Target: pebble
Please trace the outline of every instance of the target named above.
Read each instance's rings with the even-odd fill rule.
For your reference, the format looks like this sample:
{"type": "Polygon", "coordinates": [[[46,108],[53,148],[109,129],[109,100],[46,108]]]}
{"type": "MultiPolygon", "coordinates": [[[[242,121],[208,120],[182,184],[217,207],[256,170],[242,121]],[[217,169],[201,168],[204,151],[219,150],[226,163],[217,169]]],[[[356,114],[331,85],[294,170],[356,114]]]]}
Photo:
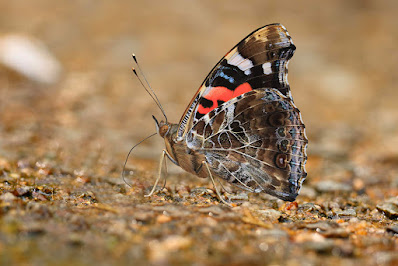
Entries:
{"type": "Polygon", "coordinates": [[[397,219],[398,217],[398,197],[396,198],[391,198],[382,203],[377,205],[377,209],[385,214],[388,218],[393,219],[397,219]]]}
{"type": "Polygon", "coordinates": [[[17,198],[11,193],[9,192],[6,193],[0,196],[0,200],[7,202],[10,202],[14,200],[15,199],[17,198]]]}
{"type": "Polygon", "coordinates": [[[249,198],[247,193],[238,193],[240,194],[236,194],[228,195],[228,199],[231,200],[240,200],[247,201],[249,198]]]}
{"type": "Polygon", "coordinates": [[[398,225],[394,225],[390,226],[386,228],[386,232],[390,233],[396,236],[398,236],[398,225]]]}
{"type": "Polygon", "coordinates": [[[278,229],[272,229],[258,228],[255,232],[257,236],[259,236],[262,238],[266,238],[266,237],[278,239],[287,238],[289,237],[288,233],[282,230],[278,229]]]}
{"type": "Polygon", "coordinates": [[[333,214],[336,215],[341,216],[339,217],[346,216],[357,216],[357,214],[355,210],[353,209],[346,209],[344,210],[332,210],[333,214]]]}
{"type": "Polygon", "coordinates": [[[33,190],[33,188],[28,186],[22,186],[24,187],[20,187],[16,188],[15,194],[17,194],[17,196],[23,196],[27,194],[32,190],[33,190]]]}
{"type": "Polygon", "coordinates": [[[171,235],[162,241],[156,240],[149,242],[149,257],[152,262],[161,263],[166,261],[167,260],[170,253],[179,250],[186,248],[188,248],[192,243],[192,239],[188,237],[176,235],[171,235]]]}
{"type": "Polygon", "coordinates": [[[9,172],[11,168],[11,166],[9,162],[9,161],[4,158],[0,157],[0,170],[7,171],[9,172]]]}
{"type": "Polygon", "coordinates": [[[172,220],[173,219],[169,216],[167,216],[163,214],[160,215],[156,217],[156,222],[159,223],[166,223],[172,220]]]}
{"type": "Polygon", "coordinates": [[[340,227],[340,225],[334,222],[326,221],[318,221],[320,222],[303,224],[298,228],[305,228],[314,230],[318,233],[327,238],[346,238],[349,236],[349,232],[345,229],[340,227]]]}
{"type": "Polygon", "coordinates": [[[52,217],[52,214],[50,210],[46,205],[36,202],[31,201],[26,204],[26,211],[28,211],[30,216],[35,219],[48,219],[52,217]]]}
{"type": "Polygon", "coordinates": [[[349,233],[346,229],[342,228],[334,228],[332,229],[326,230],[326,231],[321,233],[324,237],[329,238],[348,238],[350,234],[349,233]]]}
{"type": "Polygon", "coordinates": [[[322,241],[310,241],[306,242],[303,244],[304,248],[308,250],[312,250],[318,253],[327,254],[327,253],[331,253],[335,245],[333,241],[334,240],[326,240],[322,241]]]}
{"type": "Polygon", "coordinates": [[[327,180],[329,181],[322,181],[317,183],[315,187],[317,191],[324,193],[325,192],[347,192],[352,191],[352,186],[347,184],[337,182],[327,180]]]}
{"type": "Polygon", "coordinates": [[[132,234],[130,229],[126,220],[119,219],[121,220],[114,220],[110,226],[108,228],[107,232],[112,234],[117,235],[121,237],[128,237],[132,234]]]}
{"type": "Polygon", "coordinates": [[[323,210],[322,209],[320,206],[313,203],[304,203],[300,205],[300,209],[301,209],[306,212],[315,212],[319,213],[323,210]]]}
{"type": "Polygon", "coordinates": [[[299,243],[310,242],[316,242],[318,243],[323,242],[325,241],[325,237],[318,233],[310,232],[299,232],[294,238],[295,242],[299,243]]]}
{"type": "Polygon", "coordinates": [[[375,258],[377,266],[378,265],[397,265],[398,261],[398,253],[395,251],[382,251],[374,254],[373,257],[375,258]]]}
{"type": "Polygon", "coordinates": [[[151,209],[155,211],[160,211],[165,215],[172,217],[184,217],[190,214],[189,210],[185,207],[171,204],[166,204],[162,206],[155,206],[151,209]]]}
{"type": "Polygon", "coordinates": [[[256,211],[260,219],[268,221],[274,221],[278,220],[281,216],[282,215],[281,212],[278,211],[273,209],[268,209],[264,210],[258,210],[256,211]]]}
{"type": "Polygon", "coordinates": [[[52,84],[59,80],[61,72],[61,65],[57,59],[52,54],[45,45],[38,40],[26,35],[10,34],[0,37],[0,64],[30,79],[41,83],[52,84]]]}

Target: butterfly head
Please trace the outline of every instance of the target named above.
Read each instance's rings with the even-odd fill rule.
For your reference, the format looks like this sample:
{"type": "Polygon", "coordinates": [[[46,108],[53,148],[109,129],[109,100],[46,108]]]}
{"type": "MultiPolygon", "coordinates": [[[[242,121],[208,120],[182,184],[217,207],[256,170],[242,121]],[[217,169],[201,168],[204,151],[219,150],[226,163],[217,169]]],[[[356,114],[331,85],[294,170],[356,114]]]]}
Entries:
{"type": "Polygon", "coordinates": [[[168,132],[170,128],[170,125],[162,120],[160,122],[153,116],[152,116],[155,121],[156,126],[156,130],[159,135],[163,138],[168,132]]]}

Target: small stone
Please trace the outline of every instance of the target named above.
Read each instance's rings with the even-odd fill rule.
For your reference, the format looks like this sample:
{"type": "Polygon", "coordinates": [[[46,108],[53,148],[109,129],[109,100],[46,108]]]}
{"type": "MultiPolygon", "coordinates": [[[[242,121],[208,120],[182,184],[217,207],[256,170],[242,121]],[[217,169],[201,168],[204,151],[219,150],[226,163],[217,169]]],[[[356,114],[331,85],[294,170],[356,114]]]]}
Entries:
{"type": "Polygon", "coordinates": [[[173,235],[168,237],[162,241],[156,240],[149,242],[149,257],[152,262],[160,263],[161,262],[165,262],[172,251],[173,252],[187,248],[191,245],[192,245],[192,239],[188,237],[181,236],[175,235],[173,235]]]}
{"type": "Polygon", "coordinates": [[[0,37],[0,64],[8,68],[13,70],[21,75],[38,82],[49,84],[53,84],[59,79],[61,72],[61,64],[40,41],[30,36],[10,34],[0,37]]]}
{"type": "Polygon", "coordinates": [[[156,222],[161,224],[162,223],[166,223],[172,220],[173,219],[169,216],[167,216],[163,214],[160,215],[156,217],[156,222]]]}
{"type": "Polygon", "coordinates": [[[289,237],[288,233],[282,230],[278,229],[270,229],[260,228],[255,231],[256,235],[262,238],[271,238],[280,239],[287,238],[289,237]]]}
{"type": "Polygon", "coordinates": [[[353,209],[346,209],[344,210],[332,210],[335,216],[336,215],[337,215],[341,217],[344,216],[357,216],[357,214],[355,210],[353,209]]]}
{"type": "Polygon", "coordinates": [[[163,214],[172,217],[185,217],[191,213],[183,206],[178,206],[171,204],[164,204],[166,205],[159,206],[155,206],[151,209],[154,211],[161,211],[162,213],[163,214]]]}
{"type": "Polygon", "coordinates": [[[352,186],[347,184],[337,182],[333,181],[321,181],[316,184],[316,190],[323,193],[328,192],[347,192],[352,191],[352,186]]]}
{"type": "Polygon", "coordinates": [[[273,209],[268,209],[264,210],[258,210],[256,211],[260,219],[261,218],[263,220],[270,221],[274,221],[278,220],[281,216],[282,215],[281,212],[278,211],[273,209]]]}
{"type": "Polygon", "coordinates": [[[231,200],[242,200],[246,201],[250,198],[248,198],[248,194],[246,193],[238,193],[240,194],[236,194],[228,195],[228,199],[231,200]]]}
{"type": "Polygon", "coordinates": [[[27,203],[26,208],[26,209],[34,219],[47,219],[51,217],[52,216],[51,212],[47,206],[43,204],[36,202],[31,201],[27,203]]]}
{"type": "Polygon", "coordinates": [[[297,227],[300,228],[304,228],[316,230],[318,232],[326,231],[331,229],[332,228],[338,228],[339,226],[338,224],[334,222],[324,221],[317,221],[319,222],[311,223],[306,223],[301,226],[297,227]]]}
{"type": "Polygon", "coordinates": [[[381,251],[374,254],[373,255],[374,259],[375,258],[377,266],[378,265],[397,265],[398,261],[398,253],[395,251],[381,251]]]}
{"type": "Polygon", "coordinates": [[[392,187],[394,188],[398,188],[398,176],[394,178],[393,177],[391,184],[392,187]]]}
{"type": "Polygon", "coordinates": [[[23,196],[29,193],[31,189],[31,187],[27,186],[22,186],[24,187],[20,187],[16,188],[15,192],[13,193],[17,195],[15,196],[23,196]]]}
{"type": "Polygon", "coordinates": [[[19,179],[20,178],[20,174],[18,173],[11,173],[10,172],[9,177],[15,179],[19,179]]]}
{"type": "Polygon", "coordinates": [[[212,206],[208,207],[200,208],[198,211],[201,213],[208,213],[210,215],[219,215],[224,214],[222,213],[226,211],[221,207],[219,206],[212,206]]]}
{"type": "Polygon", "coordinates": [[[327,230],[325,232],[321,232],[323,233],[321,234],[327,238],[347,238],[349,237],[349,233],[346,229],[342,228],[334,228],[327,230]]]}
{"type": "Polygon", "coordinates": [[[11,193],[9,192],[6,193],[0,196],[0,200],[7,202],[13,201],[13,200],[17,198],[11,193]]]}
{"type": "Polygon", "coordinates": [[[365,188],[365,184],[363,180],[359,178],[357,178],[353,180],[353,186],[354,190],[359,191],[364,189],[365,188]]]}
{"type": "Polygon", "coordinates": [[[332,253],[333,250],[335,246],[334,241],[330,239],[322,241],[309,241],[304,243],[303,245],[305,249],[314,251],[321,254],[327,254],[332,253]]]}
{"type": "Polygon", "coordinates": [[[322,208],[318,205],[311,203],[304,203],[300,205],[300,209],[301,209],[305,212],[312,212],[310,213],[314,212],[319,213],[322,211],[322,208]]]}
{"type": "Polygon", "coordinates": [[[396,225],[392,225],[394,226],[390,226],[386,228],[386,232],[387,232],[396,236],[398,236],[398,226],[396,225]]]}
{"type": "Polygon", "coordinates": [[[9,162],[9,161],[4,158],[1,158],[0,156],[0,170],[1,170],[9,172],[11,168],[11,166],[9,162]]]}
{"type": "Polygon", "coordinates": [[[325,237],[318,233],[308,232],[301,232],[294,237],[295,242],[299,243],[310,242],[316,242],[318,243],[323,242],[325,241],[325,237]]]}
{"type": "Polygon", "coordinates": [[[155,214],[152,212],[139,211],[135,213],[134,214],[133,222],[136,223],[148,223],[153,219],[155,214]]]}
{"type": "Polygon", "coordinates": [[[108,227],[108,231],[109,233],[117,235],[121,237],[127,237],[131,235],[131,232],[128,226],[127,221],[123,220],[114,220],[112,224],[108,227]]]}
{"type": "Polygon", "coordinates": [[[382,203],[377,205],[377,209],[385,214],[388,218],[393,219],[397,219],[398,217],[398,197],[396,198],[391,198],[386,201],[382,203]]]}

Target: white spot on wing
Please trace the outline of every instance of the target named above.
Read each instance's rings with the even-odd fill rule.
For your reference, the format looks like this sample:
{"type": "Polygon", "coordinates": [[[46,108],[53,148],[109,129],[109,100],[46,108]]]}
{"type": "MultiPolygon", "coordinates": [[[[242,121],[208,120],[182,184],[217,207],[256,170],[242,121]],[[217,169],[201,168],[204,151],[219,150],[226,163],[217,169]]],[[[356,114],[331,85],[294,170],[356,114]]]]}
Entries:
{"type": "Polygon", "coordinates": [[[267,75],[272,73],[271,63],[269,62],[267,62],[262,65],[264,74],[268,74],[267,75]]]}
{"type": "Polygon", "coordinates": [[[228,64],[236,66],[243,71],[246,75],[250,75],[251,74],[251,70],[250,69],[254,66],[251,60],[247,59],[246,59],[238,52],[236,52],[232,57],[227,60],[227,62],[228,64]]]}
{"type": "Polygon", "coordinates": [[[225,111],[226,111],[226,124],[228,124],[232,123],[232,122],[234,118],[235,105],[233,104],[232,104],[228,106],[225,111]]]}

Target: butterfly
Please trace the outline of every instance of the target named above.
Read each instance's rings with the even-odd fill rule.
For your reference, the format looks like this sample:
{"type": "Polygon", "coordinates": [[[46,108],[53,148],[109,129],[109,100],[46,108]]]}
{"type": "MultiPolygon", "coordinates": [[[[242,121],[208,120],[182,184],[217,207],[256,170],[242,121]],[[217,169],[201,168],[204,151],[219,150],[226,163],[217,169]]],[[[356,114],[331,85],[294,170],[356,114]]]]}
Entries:
{"type": "Polygon", "coordinates": [[[160,164],[159,177],[148,196],[152,195],[154,191],[161,174],[162,160],[167,156],[172,162],[186,171],[199,177],[210,178],[220,199],[225,203],[214,183],[214,178],[220,178],[246,191],[257,193],[264,192],[286,201],[294,201],[298,195],[307,174],[305,168],[307,158],[306,151],[308,141],[301,115],[293,100],[287,78],[287,66],[296,48],[286,28],[280,24],[270,24],[253,31],[228,52],[212,69],[189,104],[178,124],[170,123],[166,119],[159,122],[154,116],[157,132],[166,141],[160,164]]]}

